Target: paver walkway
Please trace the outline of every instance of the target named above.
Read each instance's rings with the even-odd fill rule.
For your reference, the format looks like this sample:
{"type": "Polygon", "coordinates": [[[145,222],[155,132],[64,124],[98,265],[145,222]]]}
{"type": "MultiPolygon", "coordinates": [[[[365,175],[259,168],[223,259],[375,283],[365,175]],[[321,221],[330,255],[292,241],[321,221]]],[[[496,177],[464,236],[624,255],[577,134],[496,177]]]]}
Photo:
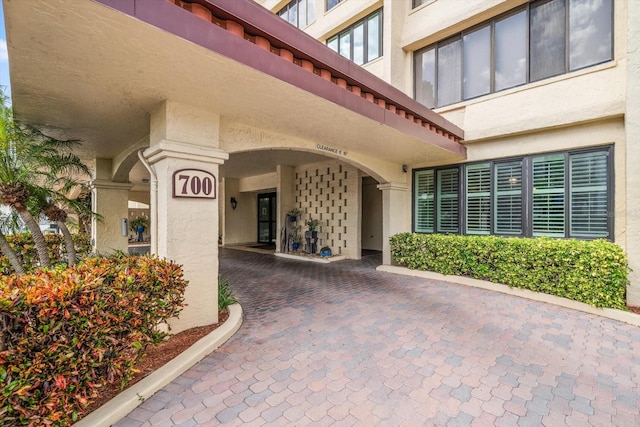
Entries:
{"type": "Polygon", "coordinates": [[[281,259],[268,255],[221,249],[220,257],[221,273],[228,278],[245,311],[246,320],[239,332],[228,342],[133,411],[117,426],[274,425],[492,426],[640,426],[640,329],[623,323],[551,305],[468,287],[374,271],[378,257],[322,265],[281,259]]]}

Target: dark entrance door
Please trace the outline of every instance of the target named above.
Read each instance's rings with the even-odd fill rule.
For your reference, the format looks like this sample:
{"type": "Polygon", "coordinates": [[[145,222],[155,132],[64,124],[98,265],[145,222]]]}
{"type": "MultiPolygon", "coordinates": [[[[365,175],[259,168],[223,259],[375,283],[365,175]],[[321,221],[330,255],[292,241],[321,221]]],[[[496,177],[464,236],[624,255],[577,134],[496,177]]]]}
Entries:
{"type": "Polygon", "coordinates": [[[272,193],[258,194],[258,243],[267,243],[271,244],[276,242],[276,222],[277,218],[276,193],[272,193]]]}

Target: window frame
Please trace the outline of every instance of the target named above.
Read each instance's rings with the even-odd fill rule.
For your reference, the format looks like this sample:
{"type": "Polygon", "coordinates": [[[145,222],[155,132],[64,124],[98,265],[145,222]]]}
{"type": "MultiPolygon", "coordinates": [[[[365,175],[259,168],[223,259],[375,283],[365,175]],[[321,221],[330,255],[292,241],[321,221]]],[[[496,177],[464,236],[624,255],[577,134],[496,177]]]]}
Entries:
{"type": "Polygon", "coordinates": [[[610,0],[610,14],[609,19],[611,31],[609,42],[611,51],[609,58],[573,69],[570,62],[571,50],[571,30],[570,25],[571,15],[570,11],[571,5],[571,0],[534,0],[492,18],[419,49],[413,52],[413,98],[421,102],[417,97],[419,83],[417,69],[423,63],[418,59],[423,54],[431,49],[435,49],[435,59],[434,106],[426,105],[430,108],[440,108],[521,86],[542,81],[551,78],[567,74],[615,60],[615,0],[610,0]],[[557,74],[547,76],[534,81],[531,77],[532,64],[531,59],[531,30],[531,9],[554,1],[563,1],[565,10],[564,19],[564,71],[557,74]],[[496,34],[495,27],[497,23],[524,11],[525,13],[526,62],[525,81],[515,85],[496,90],[495,80],[496,76],[496,34]],[[486,26],[490,27],[490,90],[487,94],[465,97],[464,88],[464,37],[486,26]],[[439,64],[439,47],[449,44],[457,38],[460,40],[461,68],[462,74],[460,79],[461,93],[461,100],[439,105],[440,95],[438,90],[439,80],[438,70],[439,64]]]}
{"type": "Polygon", "coordinates": [[[279,10],[276,13],[279,17],[293,25],[299,28],[304,28],[310,25],[315,22],[316,18],[315,11],[315,1],[313,6],[310,10],[308,0],[291,0],[279,10]],[[285,19],[282,14],[285,10],[288,15],[290,11],[295,3],[296,9],[296,21],[294,25],[289,19],[285,19]],[[300,25],[300,4],[305,3],[306,20],[306,24],[303,26],[300,25]],[[311,10],[313,10],[313,19],[309,21],[309,15],[311,10]]]}
{"type": "Polygon", "coordinates": [[[604,145],[559,151],[529,154],[521,156],[485,160],[473,162],[422,168],[412,169],[412,217],[411,228],[414,233],[430,234],[487,235],[488,234],[469,233],[467,229],[467,167],[476,165],[489,164],[490,171],[489,216],[490,230],[488,235],[509,237],[522,237],[533,238],[533,191],[533,158],[555,155],[564,155],[564,231],[562,236],[552,238],[571,238],[582,240],[606,239],[613,242],[615,229],[614,201],[615,191],[614,145],[604,145]],[[572,194],[570,186],[571,168],[571,156],[589,153],[602,153],[607,157],[606,198],[606,237],[580,236],[572,236],[571,225],[572,194]],[[496,201],[496,165],[504,164],[514,162],[521,162],[522,167],[520,192],[521,206],[521,234],[501,233],[497,232],[495,219],[496,201]],[[458,168],[458,232],[452,232],[442,233],[438,231],[438,199],[438,170],[458,168]],[[416,212],[416,174],[426,171],[433,171],[433,232],[416,231],[416,212]]]}
{"type": "Polygon", "coordinates": [[[337,41],[338,49],[333,51],[347,59],[361,66],[370,62],[383,56],[383,9],[381,8],[354,22],[337,33],[327,38],[325,42],[325,45],[331,48],[330,45],[333,41],[337,41]],[[373,16],[377,16],[378,26],[378,56],[374,58],[369,59],[369,21],[373,16]],[[363,60],[362,64],[358,64],[354,61],[354,46],[355,42],[354,33],[355,28],[362,25],[363,37],[363,60]],[[350,38],[349,47],[349,57],[344,56],[339,52],[340,46],[340,36],[348,34],[350,38]]]}
{"type": "Polygon", "coordinates": [[[331,0],[325,0],[325,12],[327,12],[333,9],[345,0],[336,0],[336,2],[333,6],[329,7],[329,1],[331,0]]]}

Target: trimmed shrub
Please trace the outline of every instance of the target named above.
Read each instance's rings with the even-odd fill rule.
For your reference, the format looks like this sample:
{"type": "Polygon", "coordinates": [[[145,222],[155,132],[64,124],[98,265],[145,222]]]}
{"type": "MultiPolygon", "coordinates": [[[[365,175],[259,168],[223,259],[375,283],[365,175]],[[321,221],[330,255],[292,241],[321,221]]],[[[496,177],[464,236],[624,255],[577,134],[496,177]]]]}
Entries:
{"type": "Polygon", "coordinates": [[[395,262],[411,269],[432,271],[443,274],[465,276],[572,299],[598,307],[607,307],[626,310],[626,287],[629,283],[627,276],[628,270],[627,258],[619,246],[604,240],[582,241],[569,239],[535,238],[509,238],[493,236],[470,236],[402,233],[390,237],[392,255],[395,262]]]}
{"type": "MultiPolygon", "coordinates": [[[[23,233],[21,234],[7,235],[6,237],[9,244],[23,261],[26,271],[32,271],[37,267],[38,261],[38,255],[30,233],[23,233]]],[[[44,236],[47,243],[49,256],[53,265],[65,263],[64,259],[66,251],[62,234],[48,234],[44,236]]],[[[90,236],[85,234],[74,234],[73,238],[78,259],[87,256],[91,251],[90,236]]],[[[5,275],[14,273],[14,272],[7,257],[0,252],[0,273],[5,275]]]]}
{"type": "Polygon", "coordinates": [[[75,421],[103,384],[117,382],[123,384],[133,375],[133,366],[142,356],[147,344],[160,342],[167,334],[159,331],[157,325],[178,315],[183,304],[183,294],[186,286],[180,266],[167,261],[146,257],[121,256],[110,258],[90,258],[73,268],[45,270],[32,274],[4,276],[0,278],[0,315],[4,322],[1,332],[6,350],[0,352],[0,384],[3,399],[0,408],[0,425],[68,425],[75,421]]]}

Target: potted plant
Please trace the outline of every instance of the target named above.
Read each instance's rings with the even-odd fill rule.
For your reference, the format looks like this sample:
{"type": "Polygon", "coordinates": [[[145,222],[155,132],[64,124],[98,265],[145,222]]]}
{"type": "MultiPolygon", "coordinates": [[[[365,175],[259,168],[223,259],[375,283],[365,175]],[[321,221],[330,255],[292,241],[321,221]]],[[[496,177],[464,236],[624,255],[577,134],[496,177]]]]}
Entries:
{"type": "Polygon", "coordinates": [[[301,212],[298,208],[294,208],[287,212],[287,215],[290,222],[294,222],[297,221],[298,216],[302,213],[301,212]]]}
{"type": "Polygon", "coordinates": [[[297,233],[292,236],[292,248],[295,252],[296,251],[300,248],[300,245],[302,241],[303,240],[301,235],[297,233]]]}
{"type": "Polygon", "coordinates": [[[305,233],[305,237],[307,245],[307,252],[310,254],[316,253],[317,247],[318,233],[316,230],[320,222],[316,219],[309,218],[306,222],[308,229],[305,233]]]}
{"type": "Polygon", "coordinates": [[[323,246],[320,251],[320,255],[323,257],[330,257],[332,253],[331,248],[327,247],[329,246],[323,246]]]}
{"type": "Polygon", "coordinates": [[[130,222],[130,229],[138,234],[137,242],[143,242],[143,234],[145,230],[149,224],[148,218],[142,216],[134,219],[130,222]]]}
{"type": "Polygon", "coordinates": [[[311,232],[315,234],[314,238],[317,237],[317,232],[316,230],[319,224],[319,222],[317,219],[313,219],[311,218],[305,222],[308,227],[308,232],[311,232]]]}

